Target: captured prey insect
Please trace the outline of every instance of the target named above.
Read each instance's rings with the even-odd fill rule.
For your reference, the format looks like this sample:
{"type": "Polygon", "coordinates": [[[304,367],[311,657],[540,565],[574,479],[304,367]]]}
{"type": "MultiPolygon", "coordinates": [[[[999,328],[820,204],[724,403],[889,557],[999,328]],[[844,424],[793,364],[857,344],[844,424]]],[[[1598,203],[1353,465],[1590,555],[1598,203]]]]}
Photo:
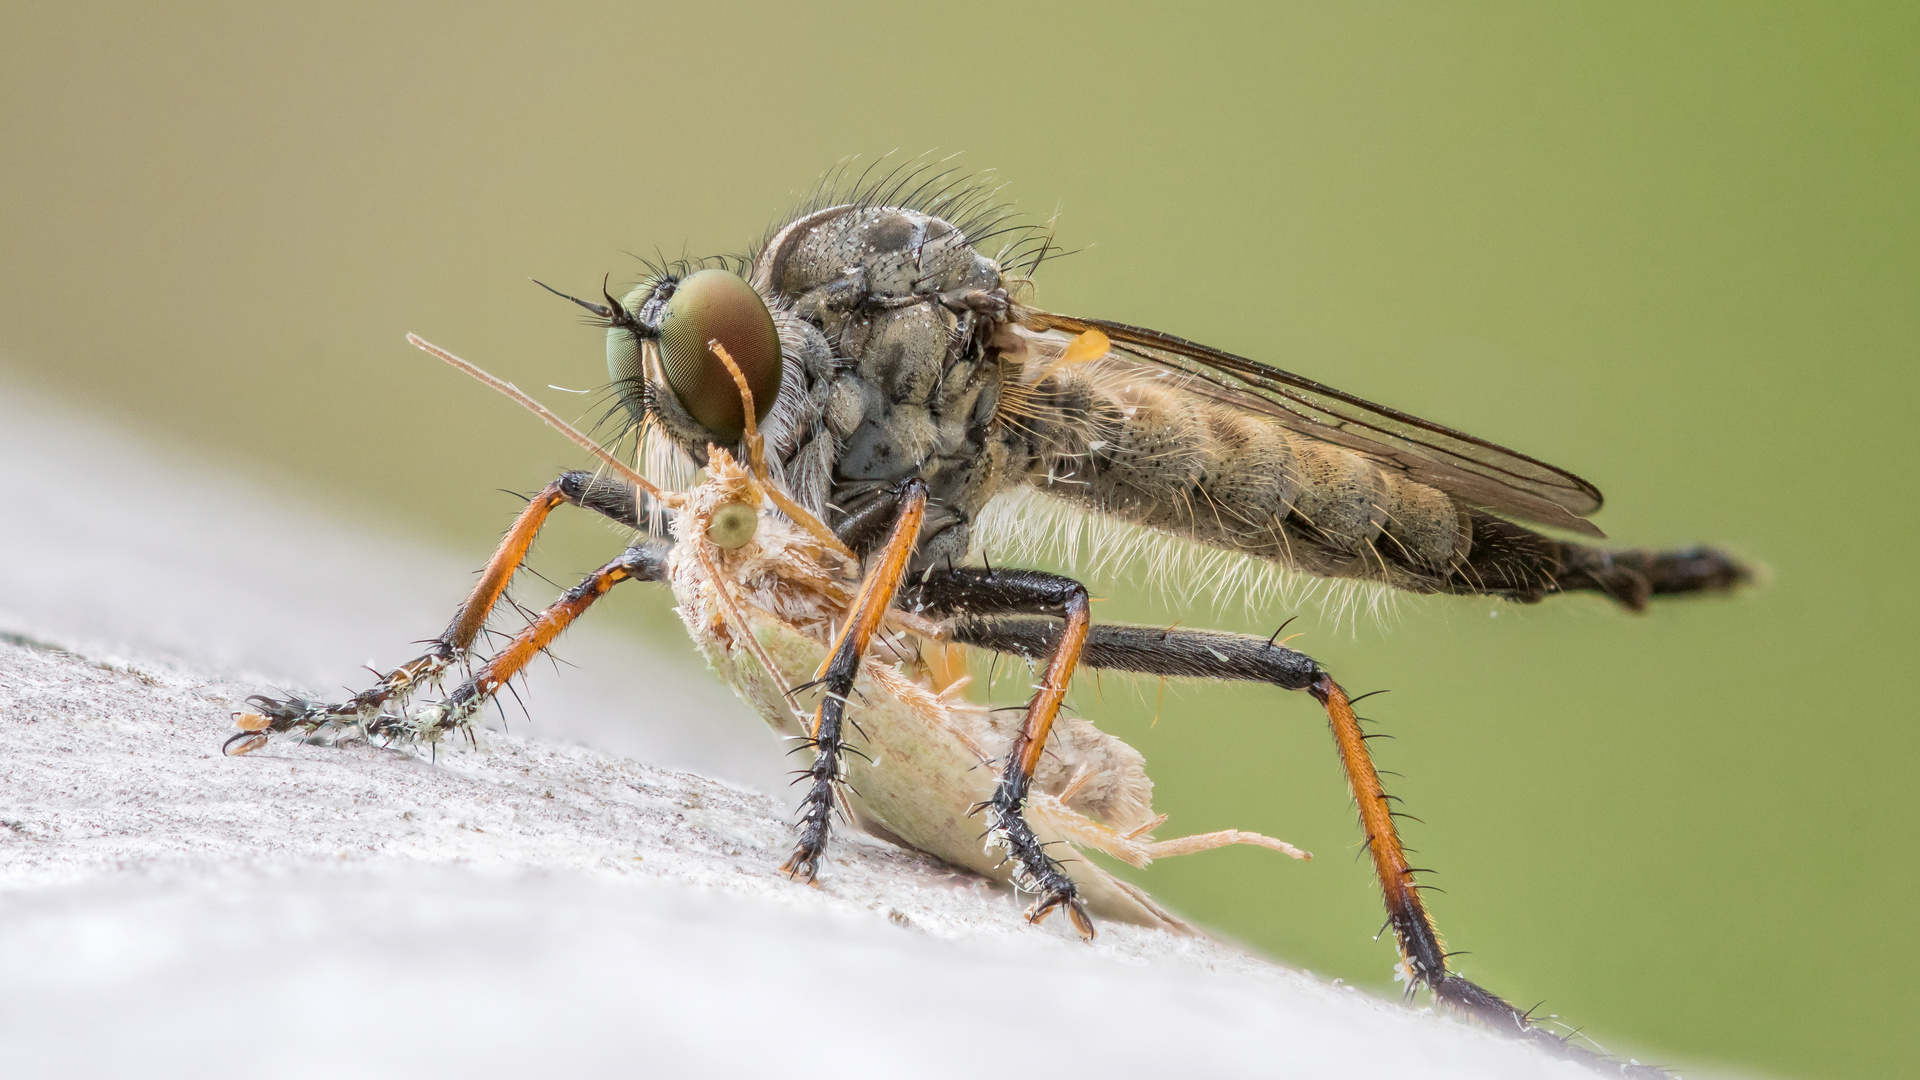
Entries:
{"type": "MultiPolygon", "coordinates": [[[[1524,523],[1600,537],[1587,519],[1602,503],[1594,486],[1545,462],[1248,359],[1135,325],[1049,313],[1026,303],[1031,274],[1052,249],[1046,234],[1010,232],[986,190],[913,167],[806,206],[742,259],[667,269],[621,297],[581,303],[605,328],[613,396],[638,436],[647,473],[661,477],[743,460],[766,465],[756,487],[825,551],[857,556],[868,571],[819,673],[821,697],[805,731],[815,755],[790,872],[809,877],[820,867],[846,762],[846,725],[863,707],[849,688],[902,637],[936,629],[951,642],[1028,657],[1042,676],[1006,748],[981,812],[1019,883],[1037,892],[1033,918],[1061,909],[1087,930],[1090,895],[1037,832],[1050,782],[1043,769],[1071,726],[1059,714],[1072,673],[1085,666],[1166,676],[1261,681],[1311,694],[1325,706],[1409,984],[1498,1029],[1557,1044],[1509,1004],[1450,970],[1347,695],[1319,664],[1272,641],[1203,631],[1094,625],[1087,589],[1068,577],[975,562],[996,507],[1016,495],[1261,565],[1414,593],[1484,595],[1531,603],[1561,593],[1592,592],[1639,611],[1654,597],[1729,591],[1749,577],[1739,561],[1708,547],[1671,551],[1611,550],[1546,535],[1524,523]],[[1015,239],[996,256],[981,247],[997,236],[1015,239]]],[[[636,527],[675,510],[669,498],[646,503],[608,478],[568,472],[541,491],[515,522],[452,623],[425,653],[344,704],[262,700],[245,722],[262,731],[353,725],[389,734],[423,733],[479,703],[615,581],[664,575],[638,547],[575,588],[446,700],[408,714],[406,695],[462,662],[549,512],[567,502],[636,527]]],[[[787,673],[770,650],[751,669],[787,673]]],[[[727,512],[739,522],[773,517],[752,509],[727,512]]]]}
{"type": "MultiPolygon", "coordinates": [[[[909,507],[863,580],[859,563],[818,519],[797,507],[769,474],[750,419],[745,464],[718,447],[709,453],[705,479],[684,492],[662,491],[635,474],[633,483],[570,473],[580,500],[638,525],[642,517],[635,486],[672,515],[664,535],[652,531],[570,593],[445,699],[409,709],[405,690],[389,697],[378,710],[325,711],[259,698],[228,745],[237,754],[256,749],[274,732],[331,729],[403,742],[436,742],[471,731],[485,702],[601,594],[620,580],[651,580],[669,585],[689,633],[713,667],[778,733],[802,744],[813,758],[802,776],[821,786],[862,829],[1018,887],[1025,864],[995,850],[1011,843],[1065,844],[1099,851],[1133,865],[1233,844],[1259,845],[1302,860],[1311,856],[1286,842],[1238,829],[1157,841],[1151,834],[1165,819],[1151,810],[1152,785],[1139,752],[1080,718],[1062,718],[1029,798],[1030,834],[995,826],[986,844],[974,809],[989,803],[997,776],[987,765],[1007,753],[1018,732],[1011,716],[964,699],[961,679],[941,687],[922,656],[948,636],[941,624],[892,606],[925,506],[924,489],[908,492],[909,507]]],[[[1092,933],[1088,914],[1176,931],[1192,929],[1137,888],[1082,858],[1061,863],[1085,904],[1071,913],[1084,932],[1092,933]]],[[[527,403],[523,395],[457,357],[416,338],[414,344],[527,403]]],[[[816,863],[789,862],[788,872],[812,878],[816,863]]],[[[593,444],[543,409],[536,410],[580,442],[593,444]]]]}

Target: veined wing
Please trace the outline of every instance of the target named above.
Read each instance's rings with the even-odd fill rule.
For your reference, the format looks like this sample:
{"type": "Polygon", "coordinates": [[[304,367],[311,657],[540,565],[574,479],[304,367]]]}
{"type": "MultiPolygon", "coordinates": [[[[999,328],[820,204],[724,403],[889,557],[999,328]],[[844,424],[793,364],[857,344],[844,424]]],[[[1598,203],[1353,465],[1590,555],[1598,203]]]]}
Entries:
{"type": "Polygon", "coordinates": [[[1592,484],[1566,471],[1477,437],[1356,397],[1304,377],[1158,331],[1117,323],[1022,309],[1019,321],[1030,329],[1081,333],[1095,329],[1107,335],[1116,354],[1193,377],[1189,390],[1268,417],[1298,433],[1347,448],[1476,507],[1535,523],[1597,537],[1606,535],[1586,518],[1602,506],[1602,495],[1592,484]]]}

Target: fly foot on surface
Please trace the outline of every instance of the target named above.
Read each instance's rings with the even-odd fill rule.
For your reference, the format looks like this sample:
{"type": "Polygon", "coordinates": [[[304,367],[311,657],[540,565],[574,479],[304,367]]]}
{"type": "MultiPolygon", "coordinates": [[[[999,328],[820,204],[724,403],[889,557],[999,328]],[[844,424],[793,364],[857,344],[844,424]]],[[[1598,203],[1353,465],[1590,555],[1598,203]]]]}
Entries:
{"type": "Polygon", "coordinates": [[[332,730],[348,737],[382,736],[406,738],[414,723],[401,714],[411,696],[421,685],[436,684],[457,657],[452,649],[437,642],[429,652],[383,675],[375,686],[339,703],[319,702],[296,695],[277,696],[253,695],[247,699],[248,709],[234,714],[236,733],[223,744],[223,752],[237,757],[259,749],[275,735],[293,732],[309,736],[332,730]]]}
{"type": "Polygon", "coordinates": [[[341,703],[317,702],[294,695],[283,697],[255,695],[246,699],[250,709],[232,714],[236,731],[223,745],[223,752],[232,756],[244,755],[264,747],[274,735],[294,732],[307,737],[326,731],[337,732],[348,738],[364,735],[381,714],[381,702],[368,692],[341,703]]]}
{"type": "Polygon", "coordinates": [[[822,852],[803,843],[799,845],[782,865],[780,871],[792,879],[811,885],[817,885],[816,879],[822,852]]]}
{"type": "Polygon", "coordinates": [[[1002,849],[1014,864],[1012,879],[1018,891],[1036,894],[1037,898],[1026,913],[1026,920],[1037,925],[1058,909],[1064,910],[1080,935],[1089,940],[1095,936],[1093,922],[1080,898],[1077,887],[1058,861],[1045,851],[1045,847],[1026,820],[1021,810],[1024,800],[1012,795],[1004,782],[991,800],[981,806],[988,818],[987,847],[1002,849]]]}
{"type": "Polygon", "coordinates": [[[838,781],[837,764],[824,754],[817,758],[813,767],[800,773],[800,779],[813,781],[801,806],[797,828],[799,839],[794,850],[781,867],[781,872],[798,881],[814,884],[822,857],[831,833],[831,821],[834,805],[835,785],[838,781]]]}
{"type": "Polygon", "coordinates": [[[1042,922],[1056,909],[1064,909],[1076,930],[1084,940],[1091,940],[1096,932],[1091,919],[1072,884],[1068,882],[1064,889],[1050,892],[1031,905],[1025,915],[1028,922],[1036,925],[1042,922]]]}
{"type": "Polygon", "coordinates": [[[827,798],[815,799],[812,790],[803,805],[797,827],[800,837],[793,851],[780,868],[781,872],[794,880],[814,886],[830,833],[830,820],[832,808],[831,789],[827,788],[827,798]]]}

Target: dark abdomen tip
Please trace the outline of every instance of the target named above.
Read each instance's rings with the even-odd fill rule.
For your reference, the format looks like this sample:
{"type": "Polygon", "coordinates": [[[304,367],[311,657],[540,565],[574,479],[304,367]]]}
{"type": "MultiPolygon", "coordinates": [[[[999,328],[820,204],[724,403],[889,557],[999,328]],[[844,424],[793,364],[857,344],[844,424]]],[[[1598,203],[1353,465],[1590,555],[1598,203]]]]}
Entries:
{"type": "Polygon", "coordinates": [[[1727,592],[1753,580],[1753,570],[1733,556],[1712,547],[1697,546],[1665,552],[1641,550],[1605,551],[1564,543],[1564,561],[1558,584],[1563,591],[1597,591],[1636,611],[1643,610],[1652,597],[1727,592]]]}

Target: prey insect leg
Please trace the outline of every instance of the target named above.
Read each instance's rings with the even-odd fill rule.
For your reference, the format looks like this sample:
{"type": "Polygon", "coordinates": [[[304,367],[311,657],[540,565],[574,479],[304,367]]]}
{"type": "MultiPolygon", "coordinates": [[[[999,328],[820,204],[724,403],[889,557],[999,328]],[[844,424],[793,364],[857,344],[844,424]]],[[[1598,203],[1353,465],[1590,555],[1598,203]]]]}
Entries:
{"type": "Polygon", "coordinates": [[[409,698],[421,685],[437,683],[448,669],[465,658],[486,621],[522,563],[549,514],[563,502],[590,510],[637,529],[642,517],[636,494],[629,485],[588,472],[572,471],[562,475],[538,492],[516,518],[447,627],[428,643],[424,654],[382,675],[374,686],[340,703],[317,702],[298,697],[275,698],[259,694],[249,699],[252,710],[237,717],[243,729],[226,743],[229,753],[246,753],[264,744],[268,735],[293,730],[310,733],[325,728],[351,728],[364,731],[379,718],[403,711],[409,698]]]}
{"type": "Polygon", "coordinates": [[[985,805],[991,842],[1003,848],[1016,865],[1018,886],[1039,896],[1027,914],[1036,923],[1061,908],[1083,936],[1091,938],[1094,928],[1071,878],[1045,849],[1024,815],[1032,781],[1090,630],[1090,596],[1083,585],[1069,578],[1037,571],[980,567],[951,567],[926,573],[910,595],[917,608],[944,614],[1024,613],[1053,615],[1064,621],[1044,623],[1054,632],[1047,649],[1029,656],[1047,661],[1042,679],[1029,703],[1024,723],[1014,741],[993,794],[985,805]]]}
{"type": "Polygon", "coordinates": [[[918,540],[927,502],[927,484],[915,478],[903,486],[891,532],[874,557],[830,653],[814,677],[823,694],[807,735],[816,758],[802,776],[811,782],[802,803],[799,824],[800,839],[781,869],[792,877],[813,880],[830,834],[835,788],[841,779],[842,734],[847,702],[868,647],[893,603],[918,540]]]}
{"type": "MultiPolygon", "coordinates": [[[[1088,667],[1163,676],[1264,682],[1284,689],[1306,691],[1323,705],[1358,809],[1396,943],[1414,985],[1423,985],[1450,1007],[1500,1030],[1576,1058],[1599,1058],[1530,1023],[1527,1014],[1474,983],[1449,971],[1443,942],[1423,901],[1397,832],[1389,802],[1348,697],[1331,675],[1309,656],[1258,637],[1217,631],[1105,625],[1090,628],[1081,647],[1081,662],[1088,667]]],[[[971,613],[952,625],[953,641],[1035,660],[1056,654],[1061,634],[1060,624],[1043,618],[982,618],[971,613]]],[[[1607,1061],[1627,1075],[1666,1076],[1661,1070],[1607,1061]]]]}

